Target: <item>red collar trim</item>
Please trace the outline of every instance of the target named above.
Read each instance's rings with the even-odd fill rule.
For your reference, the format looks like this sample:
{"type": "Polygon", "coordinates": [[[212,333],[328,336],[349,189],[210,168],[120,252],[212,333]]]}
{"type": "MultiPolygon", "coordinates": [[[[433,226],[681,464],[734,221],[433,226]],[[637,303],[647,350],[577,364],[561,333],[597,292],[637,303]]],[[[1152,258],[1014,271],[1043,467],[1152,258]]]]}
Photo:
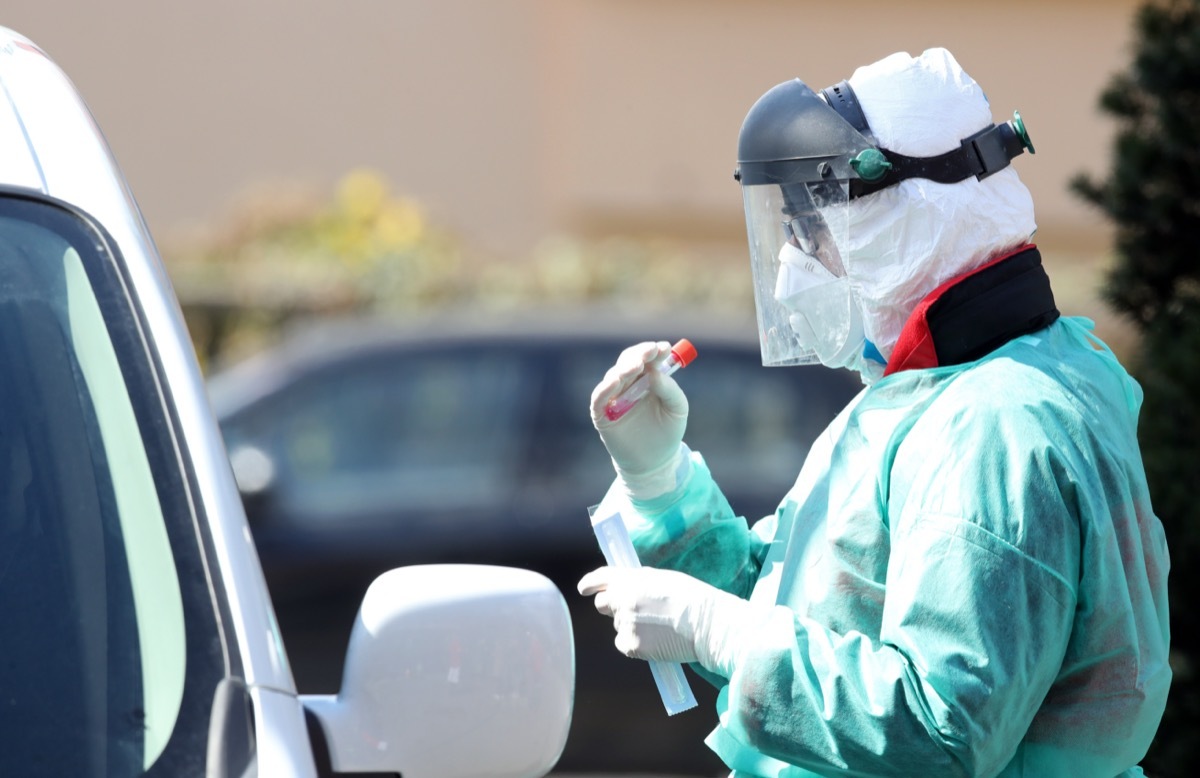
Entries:
{"type": "Polygon", "coordinates": [[[933,338],[928,325],[927,314],[931,306],[948,290],[964,280],[1017,254],[1036,247],[1034,244],[1026,244],[993,259],[976,269],[950,279],[935,289],[922,300],[910,316],[903,327],[883,376],[907,370],[930,368],[939,366],[938,359],[933,338]]]}

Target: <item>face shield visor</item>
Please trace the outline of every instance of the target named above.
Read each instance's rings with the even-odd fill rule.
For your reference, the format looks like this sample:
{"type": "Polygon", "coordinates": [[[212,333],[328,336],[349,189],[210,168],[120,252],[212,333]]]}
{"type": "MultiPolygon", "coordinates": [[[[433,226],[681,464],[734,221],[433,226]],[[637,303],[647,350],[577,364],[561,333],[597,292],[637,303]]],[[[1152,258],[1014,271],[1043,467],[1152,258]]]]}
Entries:
{"type": "Polygon", "coordinates": [[[749,185],[743,187],[753,283],[763,362],[767,366],[821,363],[835,366],[862,343],[861,321],[838,246],[848,244],[848,188],[845,182],[831,181],[749,185]]]}
{"type": "Polygon", "coordinates": [[[770,366],[821,363],[833,366],[845,365],[847,356],[861,353],[861,316],[852,295],[841,247],[849,245],[849,206],[852,182],[859,177],[854,165],[862,153],[875,150],[870,140],[838,114],[828,102],[796,78],[767,91],[750,109],[739,137],[737,178],[742,185],[763,364],[770,366]]]}

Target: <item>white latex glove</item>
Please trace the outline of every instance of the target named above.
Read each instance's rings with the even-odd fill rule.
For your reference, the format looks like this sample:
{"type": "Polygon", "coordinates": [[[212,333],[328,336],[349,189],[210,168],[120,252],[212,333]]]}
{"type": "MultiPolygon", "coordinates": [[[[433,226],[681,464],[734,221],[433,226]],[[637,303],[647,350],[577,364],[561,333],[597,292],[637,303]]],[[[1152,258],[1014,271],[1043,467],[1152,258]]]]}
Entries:
{"type": "Polygon", "coordinates": [[[646,567],[634,568],[602,567],[587,574],[579,581],[578,590],[584,596],[594,595],[597,611],[613,618],[616,632],[615,645],[620,652],[632,658],[678,662],[698,662],[707,669],[728,678],[734,669],[742,638],[751,626],[764,620],[770,612],[752,606],[749,602],[680,572],[646,567]]]}
{"type": "Polygon", "coordinates": [[[631,498],[646,500],[674,490],[680,469],[688,463],[681,447],[688,414],[688,403],[685,395],[673,378],[664,376],[652,367],[665,359],[670,352],[670,344],[665,341],[640,343],[624,350],[592,393],[590,407],[593,423],[609,453],[617,473],[631,498]],[[604,413],[608,403],[644,373],[650,376],[650,392],[617,421],[609,420],[604,413]]]}

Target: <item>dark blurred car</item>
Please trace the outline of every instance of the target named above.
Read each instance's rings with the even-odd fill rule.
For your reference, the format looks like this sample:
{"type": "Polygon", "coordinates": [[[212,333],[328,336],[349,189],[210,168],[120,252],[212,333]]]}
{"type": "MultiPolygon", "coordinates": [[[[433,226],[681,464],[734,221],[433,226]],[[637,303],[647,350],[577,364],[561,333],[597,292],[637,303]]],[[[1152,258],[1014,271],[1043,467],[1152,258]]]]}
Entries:
{"type": "Polygon", "coordinates": [[[762,368],[753,321],[657,320],[575,313],[472,321],[452,317],[420,323],[348,322],[312,330],[210,379],[210,391],[242,493],[298,686],[302,692],[336,692],[347,638],[366,585],[382,570],[420,562],[476,562],[530,568],[548,576],[571,603],[577,653],[576,705],[570,736],[557,769],[568,772],[609,771],[717,775],[724,767],[701,743],[714,722],[712,687],[692,676],[700,708],[667,717],[646,664],[623,657],[614,648],[611,622],[574,591],[577,580],[602,562],[586,509],[599,502],[613,478],[612,465],[588,417],[589,394],[624,347],[643,340],[692,339],[700,354],[677,378],[691,402],[686,442],[702,453],[735,510],[752,521],[773,511],[794,480],[813,438],[862,386],[854,374],[817,367],[762,368]]]}

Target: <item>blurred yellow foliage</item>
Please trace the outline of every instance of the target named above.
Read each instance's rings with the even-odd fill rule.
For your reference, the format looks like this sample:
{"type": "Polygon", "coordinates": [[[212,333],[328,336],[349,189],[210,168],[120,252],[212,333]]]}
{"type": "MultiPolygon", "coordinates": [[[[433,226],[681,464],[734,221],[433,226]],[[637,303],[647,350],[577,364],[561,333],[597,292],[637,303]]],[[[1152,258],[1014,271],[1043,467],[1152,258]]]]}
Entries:
{"type": "Polygon", "coordinates": [[[389,188],[382,176],[371,170],[361,168],[352,171],[343,177],[337,188],[335,201],[337,209],[351,222],[366,223],[372,220],[382,209],[390,197],[389,188]]]}
{"type": "Polygon", "coordinates": [[[376,172],[365,169],[357,169],[346,175],[338,185],[333,208],[327,213],[324,231],[319,237],[327,242],[327,248],[334,254],[351,263],[369,263],[417,248],[425,235],[425,219],[418,205],[410,199],[393,197],[384,178],[376,172]]]}
{"type": "Polygon", "coordinates": [[[506,261],[469,254],[457,236],[433,223],[417,200],[394,193],[386,178],[377,171],[361,167],[345,174],[327,199],[302,197],[293,189],[267,191],[245,202],[235,210],[229,222],[213,233],[180,246],[164,247],[165,258],[203,363],[242,356],[271,341],[293,320],[332,315],[405,313],[437,307],[463,306],[491,308],[552,304],[561,306],[600,301],[641,309],[686,304],[695,307],[753,310],[744,257],[705,263],[665,239],[607,238],[588,242],[571,236],[549,236],[525,259],[506,261]]]}

